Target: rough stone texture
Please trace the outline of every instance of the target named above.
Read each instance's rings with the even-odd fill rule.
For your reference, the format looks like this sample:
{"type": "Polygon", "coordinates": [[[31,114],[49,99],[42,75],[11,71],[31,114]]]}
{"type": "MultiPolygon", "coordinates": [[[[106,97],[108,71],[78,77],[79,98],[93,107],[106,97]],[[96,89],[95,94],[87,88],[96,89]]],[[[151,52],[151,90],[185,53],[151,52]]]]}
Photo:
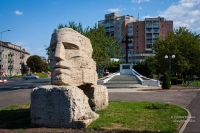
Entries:
{"type": "Polygon", "coordinates": [[[62,28],[52,34],[50,45],[51,52],[50,53],[50,66],[52,74],[51,75],[51,79],[52,85],[60,85],[77,86],[87,84],[91,84],[96,85],[97,81],[96,64],[92,58],[92,52],[93,50],[89,39],[77,32],[70,28],[62,28]]]}
{"type": "Polygon", "coordinates": [[[90,105],[93,110],[99,110],[105,108],[108,104],[108,93],[106,87],[102,86],[94,86],[97,85],[97,81],[96,64],[92,58],[92,50],[93,52],[92,46],[89,39],[77,32],[70,28],[62,28],[52,34],[50,45],[51,53],[50,51],[50,56],[51,80],[51,84],[53,85],[57,85],[80,86],[84,86],[82,90],[84,90],[84,93],[88,96],[90,105]]]}
{"type": "Polygon", "coordinates": [[[85,94],[89,99],[89,104],[92,110],[96,111],[99,110],[106,108],[108,105],[108,94],[106,86],[98,85],[91,85],[93,86],[86,85],[82,85],[84,86],[79,86],[79,88],[83,90],[85,94]]]}
{"type": "Polygon", "coordinates": [[[84,94],[82,90],[77,87],[71,86],[61,86],[47,85],[45,86],[35,87],[31,93],[31,104],[30,108],[31,124],[32,127],[39,127],[43,126],[48,127],[57,127],[76,128],[84,128],[88,126],[91,122],[99,117],[99,115],[92,111],[88,103],[88,97],[84,94]]]}

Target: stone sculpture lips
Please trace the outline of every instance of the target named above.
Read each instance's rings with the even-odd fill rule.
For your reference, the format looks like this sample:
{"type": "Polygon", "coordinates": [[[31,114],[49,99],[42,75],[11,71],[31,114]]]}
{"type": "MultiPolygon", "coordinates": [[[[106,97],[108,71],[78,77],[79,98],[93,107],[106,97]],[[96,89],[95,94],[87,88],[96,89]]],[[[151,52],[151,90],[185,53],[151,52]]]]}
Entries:
{"type": "Polygon", "coordinates": [[[61,77],[62,74],[67,75],[69,75],[70,71],[69,72],[69,67],[63,66],[58,65],[60,66],[55,66],[53,70],[54,80],[62,80],[62,75],[61,77]]]}

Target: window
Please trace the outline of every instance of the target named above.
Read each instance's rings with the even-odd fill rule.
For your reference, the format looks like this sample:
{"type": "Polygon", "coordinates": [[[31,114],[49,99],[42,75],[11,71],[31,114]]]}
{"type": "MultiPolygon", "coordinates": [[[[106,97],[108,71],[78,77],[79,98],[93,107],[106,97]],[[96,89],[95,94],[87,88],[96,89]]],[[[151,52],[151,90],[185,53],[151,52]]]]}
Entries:
{"type": "Polygon", "coordinates": [[[152,44],[146,44],[146,48],[152,48],[152,44]]]}
{"type": "Polygon", "coordinates": [[[170,24],[167,24],[168,29],[170,26],[170,24]]]}

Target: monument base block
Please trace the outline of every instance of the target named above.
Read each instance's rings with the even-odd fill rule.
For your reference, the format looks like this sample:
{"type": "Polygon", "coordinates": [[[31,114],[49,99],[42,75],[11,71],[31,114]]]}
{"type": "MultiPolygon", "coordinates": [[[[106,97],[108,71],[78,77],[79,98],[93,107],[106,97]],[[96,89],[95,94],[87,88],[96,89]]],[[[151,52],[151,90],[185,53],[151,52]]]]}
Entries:
{"type": "Polygon", "coordinates": [[[79,128],[86,128],[92,121],[96,120],[99,116],[99,115],[92,111],[89,105],[88,101],[88,97],[84,94],[82,90],[77,87],[73,86],[63,86],[47,85],[45,86],[35,87],[31,93],[31,104],[30,108],[31,126],[34,127],[50,127],[79,128]]]}
{"type": "Polygon", "coordinates": [[[95,111],[103,109],[107,107],[108,105],[108,92],[106,86],[100,85],[83,85],[78,87],[83,90],[85,94],[89,99],[89,104],[92,110],[95,111]]]}

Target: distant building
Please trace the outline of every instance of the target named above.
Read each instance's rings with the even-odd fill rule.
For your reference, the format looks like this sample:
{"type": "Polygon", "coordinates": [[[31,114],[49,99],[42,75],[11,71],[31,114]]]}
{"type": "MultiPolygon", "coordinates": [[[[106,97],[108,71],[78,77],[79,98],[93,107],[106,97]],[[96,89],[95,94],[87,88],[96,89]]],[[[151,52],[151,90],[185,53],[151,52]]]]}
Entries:
{"type": "Polygon", "coordinates": [[[43,60],[43,61],[47,63],[47,61],[48,61],[46,57],[42,56],[39,57],[43,60]]]}
{"type": "MultiPolygon", "coordinates": [[[[126,15],[122,16],[121,14],[115,13],[105,14],[105,20],[98,21],[98,24],[105,27],[106,33],[107,35],[115,37],[113,38],[121,41],[126,38],[126,34],[132,42],[128,44],[128,62],[131,63],[136,64],[134,63],[144,61],[145,58],[150,55],[154,55],[156,53],[152,50],[153,44],[153,43],[158,36],[160,36],[164,38],[166,37],[168,32],[173,30],[173,21],[166,21],[163,17],[151,18],[147,18],[146,17],[144,21],[139,21],[138,19],[133,17],[134,16],[126,15]]],[[[121,54],[125,57],[126,51],[126,46],[123,42],[121,45],[121,54]]],[[[122,58],[121,61],[125,61],[125,59],[126,58],[122,58]]]]}
{"type": "Polygon", "coordinates": [[[10,74],[13,75],[21,75],[21,70],[23,69],[22,64],[26,65],[26,62],[30,55],[29,53],[25,51],[25,49],[20,46],[18,46],[9,42],[4,42],[0,41],[0,71],[4,73],[2,74],[9,76],[10,74]]]}

